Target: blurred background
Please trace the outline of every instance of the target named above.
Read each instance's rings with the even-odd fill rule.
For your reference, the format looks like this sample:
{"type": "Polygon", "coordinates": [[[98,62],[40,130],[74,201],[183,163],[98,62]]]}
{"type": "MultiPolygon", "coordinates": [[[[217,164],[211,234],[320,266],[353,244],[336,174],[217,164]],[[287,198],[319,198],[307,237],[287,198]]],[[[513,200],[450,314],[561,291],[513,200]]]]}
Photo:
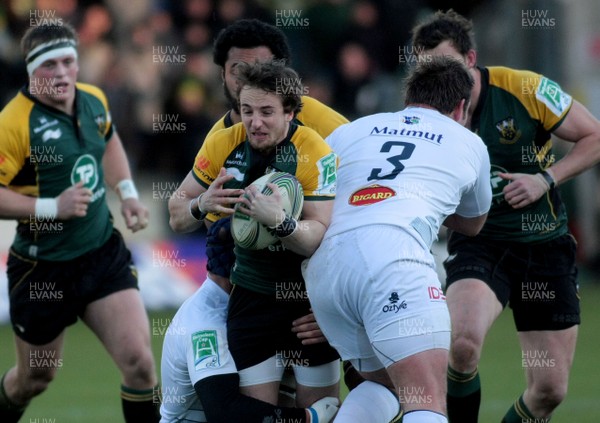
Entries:
{"type": "MultiPolygon", "coordinates": [[[[212,42],[221,29],[239,18],[258,18],[277,26],[287,34],[292,49],[292,65],[300,74],[309,94],[352,119],[379,111],[393,111],[402,108],[402,79],[415,57],[409,45],[411,27],[430,12],[451,7],[474,21],[480,65],[500,65],[533,70],[552,78],[600,118],[600,3],[595,0],[319,0],[0,0],[0,107],[4,106],[26,82],[26,73],[18,42],[26,29],[41,22],[70,22],[79,31],[79,80],[102,87],[108,97],[113,118],[129,156],[141,197],[151,210],[151,226],[142,233],[131,235],[123,227],[115,194],[108,196],[117,223],[133,252],[139,270],[142,293],[151,316],[154,349],[159,358],[161,341],[174,310],[205,279],[204,234],[175,235],[168,226],[167,201],[189,170],[209,128],[227,111],[219,69],[212,61],[212,42]]],[[[600,389],[590,373],[597,372],[597,332],[600,327],[600,318],[594,310],[594,302],[600,299],[600,202],[599,173],[596,167],[560,188],[568,206],[572,230],[579,242],[578,259],[582,274],[584,321],[570,396],[555,421],[600,422],[600,406],[594,401],[600,389]],[[583,410],[582,417],[570,419],[575,410],[583,410]]],[[[58,388],[35,400],[39,407],[28,413],[31,422],[38,416],[54,417],[54,421],[118,421],[105,416],[119,415],[118,405],[104,405],[113,389],[102,386],[106,374],[117,377],[106,358],[106,366],[90,366],[80,355],[95,357],[99,344],[78,324],[73,330],[78,341],[68,340],[65,373],[71,372],[75,381],[84,371],[99,389],[80,392],[83,409],[74,402],[63,411],[46,411],[65,401],[60,393],[71,396],[75,388],[57,380],[58,388]],[[87,414],[94,411],[100,416],[96,420],[87,414]]],[[[506,312],[488,341],[494,364],[512,363],[513,368],[497,367],[496,386],[486,386],[488,399],[482,407],[483,415],[498,416],[521,391],[522,377],[515,336],[506,312]]],[[[0,373],[13,362],[11,332],[9,328],[5,262],[16,224],[12,221],[0,221],[0,373]]],[[[434,249],[440,263],[445,257],[444,233],[434,249]]],[[[570,146],[557,143],[557,156],[565,153],[570,146]]]]}

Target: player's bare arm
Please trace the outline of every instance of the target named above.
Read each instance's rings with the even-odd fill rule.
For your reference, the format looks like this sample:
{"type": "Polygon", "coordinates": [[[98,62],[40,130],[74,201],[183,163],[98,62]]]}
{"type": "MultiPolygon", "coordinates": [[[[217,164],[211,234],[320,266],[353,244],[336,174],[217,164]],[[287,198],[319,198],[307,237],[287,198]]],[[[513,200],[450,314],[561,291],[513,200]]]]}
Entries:
{"type": "MultiPolygon", "coordinates": [[[[38,215],[45,218],[53,218],[53,213],[40,211],[38,199],[30,196],[23,195],[2,187],[0,190],[0,217],[3,219],[20,219],[38,215]]],[[[55,209],[56,213],[54,217],[61,220],[67,220],[76,217],[82,217],[86,215],[88,205],[91,200],[91,191],[83,186],[83,182],[79,182],[63,191],[60,195],[55,198],[41,199],[55,202],[55,209]]]]}
{"type": "Polygon", "coordinates": [[[239,207],[239,211],[255,219],[268,227],[273,228],[283,224],[296,225],[290,235],[280,238],[283,245],[290,250],[307,257],[311,256],[320,244],[326,230],[329,225],[333,205],[333,201],[304,202],[302,213],[302,220],[296,222],[295,220],[285,221],[286,217],[283,207],[280,190],[274,183],[266,185],[272,190],[272,195],[263,195],[253,184],[246,188],[245,194],[240,200],[243,205],[239,207]]]}
{"type": "Polygon", "coordinates": [[[228,175],[225,169],[221,168],[218,176],[207,189],[198,183],[190,171],[169,201],[170,225],[173,230],[178,233],[186,233],[199,229],[203,223],[203,219],[198,219],[199,216],[209,213],[214,213],[233,214],[233,205],[240,201],[238,197],[243,193],[243,189],[227,189],[223,187],[225,183],[233,179],[233,175],[228,175]]]}
{"type": "Polygon", "coordinates": [[[131,177],[131,173],[127,157],[120,138],[115,131],[107,143],[102,163],[105,170],[105,178],[107,185],[114,189],[118,194],[121,200],[121,212],[125,220],[127,228],[134,232],[143,229],[148,225],[149,213],[148,209],[140,202],[137,191],[131,177]]]}
{"type": "MultiPolygon", "coordinates": [[[[573,147],[566,156],[546,170],[557,185],[576,176],[582,172],[590,168],[600,161],[600,123],[581,103],[574,101],[571,109],[565,118],[564,122],[554,131],[555,135],[566,141],[574,143],[573,147]]],[[[519,173],[500,173],[500,177],[512,181],[504,189],[505,199],[515,208],[522,208],[538,200],[550,189],[550,185],[540,172],[534,175],[519,173]]]]}

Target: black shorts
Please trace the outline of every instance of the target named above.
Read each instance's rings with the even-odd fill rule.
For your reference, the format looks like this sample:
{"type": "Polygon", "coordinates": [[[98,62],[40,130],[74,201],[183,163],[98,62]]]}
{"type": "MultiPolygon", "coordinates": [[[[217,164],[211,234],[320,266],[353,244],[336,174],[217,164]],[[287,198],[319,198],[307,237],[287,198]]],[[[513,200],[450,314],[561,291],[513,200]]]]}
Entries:
{"type": "Polygon", "coordinates": [[[137,272],[133,264],[131,255],[118,231],[115,230],[107,242],[99,248],[74,259],[66,261],[53,261],[33,260],[21,257],[10,251],[7,263],[7,270],[10,304],[10,317],[15,334],[28,343],[35,345],[47,344],[56,338],[66,327],[75,323],[78,316],[82,317],[88,304],[118,291],[137,287],[137,272]]]}
{"type": "Polygon", "coordinates": [[[309,313],[310,305],[308,299],[289,301],[278,299],[275,295],[271,296],[254,292],[235,284],[229,300],[229,312],[227,324],[228,344],[238,370],[242,370],[256,365],[273,356],[292,357],[304,363],[309,367],[321,365],[335,360],[339,358],[338,352],[327,343],[304,346],[292,331],[292,321],[309,313]]]}
{"type": "Polygon", "coordinates": [[[577,278],[577,269],[575,265],[576,243],[572,235],[568,234],[546,242],[534,244],[517,243],[483,239],[479,237],[468,237],[453,232],[448,242],[449,257],[444,263],[447,275],[447,286],[461,279],[470,278],[481,280],[489,285],[504,308],[508,304],[512,309],[517,331],[549,330],[562,330],[580,323],[580,309],[577,278]]]}

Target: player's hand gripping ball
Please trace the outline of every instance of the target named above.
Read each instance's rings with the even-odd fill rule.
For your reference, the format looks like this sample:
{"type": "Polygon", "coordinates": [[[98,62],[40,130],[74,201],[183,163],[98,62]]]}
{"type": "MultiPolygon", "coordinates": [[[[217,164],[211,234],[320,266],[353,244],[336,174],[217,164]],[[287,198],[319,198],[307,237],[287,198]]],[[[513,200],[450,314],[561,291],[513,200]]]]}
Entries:
{"type": "MultiPolygon", "coordinates": [[[[272,183],[278,186],[282,197],[284,212],[295,219],[299,218],[302,210],[304,197],[302,187],[296,178],[291,174],[284,172],[274,172],[265,175],[255,180],[252,184],[258,188],[258,191],[265,195],[272,195],[272,190],[266,185],[272,183]]],[[[236,244],[243,248],[254,250],[258,250],[263,249],[277,242],[279,238],[271,233],[274,232],[261,223],[237,210],[239,205],[238,204],[232,217],[231,226],[231,233],[236,244]]]]}

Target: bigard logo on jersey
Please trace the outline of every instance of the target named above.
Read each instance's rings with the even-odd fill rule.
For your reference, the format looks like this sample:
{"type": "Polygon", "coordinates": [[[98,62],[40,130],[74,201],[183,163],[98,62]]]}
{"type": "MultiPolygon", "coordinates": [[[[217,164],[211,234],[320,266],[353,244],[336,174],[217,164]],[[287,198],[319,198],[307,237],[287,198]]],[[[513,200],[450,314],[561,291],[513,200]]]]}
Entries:
{"type": "Polygon", "coordinates": [[[396,195],[396,192],[391,188],[383,186],[376,184],[360,189],[351,194],[348,200],[348,203],[353,206],[363,206],[373,204],[379,202],[396,195]]]}
{"type": "Polygon", "coordinates": [[[515,119],[511,116],[509,116],[504,119],[496,123],[496,127],[500,135],[500,144],[513,144],[519,140],[521,136],[521,131],[516,127],[515,119]]]}
{"type": "Polygon", "coordinates": [[[71,183],[74,185],[81,181],[84,183],[84,187],[93,190],[97,185],[99,181],[98,166],[95,158],[91,154],[86,154],[79,157],[73,167],[71,174],[71,183]]]}

